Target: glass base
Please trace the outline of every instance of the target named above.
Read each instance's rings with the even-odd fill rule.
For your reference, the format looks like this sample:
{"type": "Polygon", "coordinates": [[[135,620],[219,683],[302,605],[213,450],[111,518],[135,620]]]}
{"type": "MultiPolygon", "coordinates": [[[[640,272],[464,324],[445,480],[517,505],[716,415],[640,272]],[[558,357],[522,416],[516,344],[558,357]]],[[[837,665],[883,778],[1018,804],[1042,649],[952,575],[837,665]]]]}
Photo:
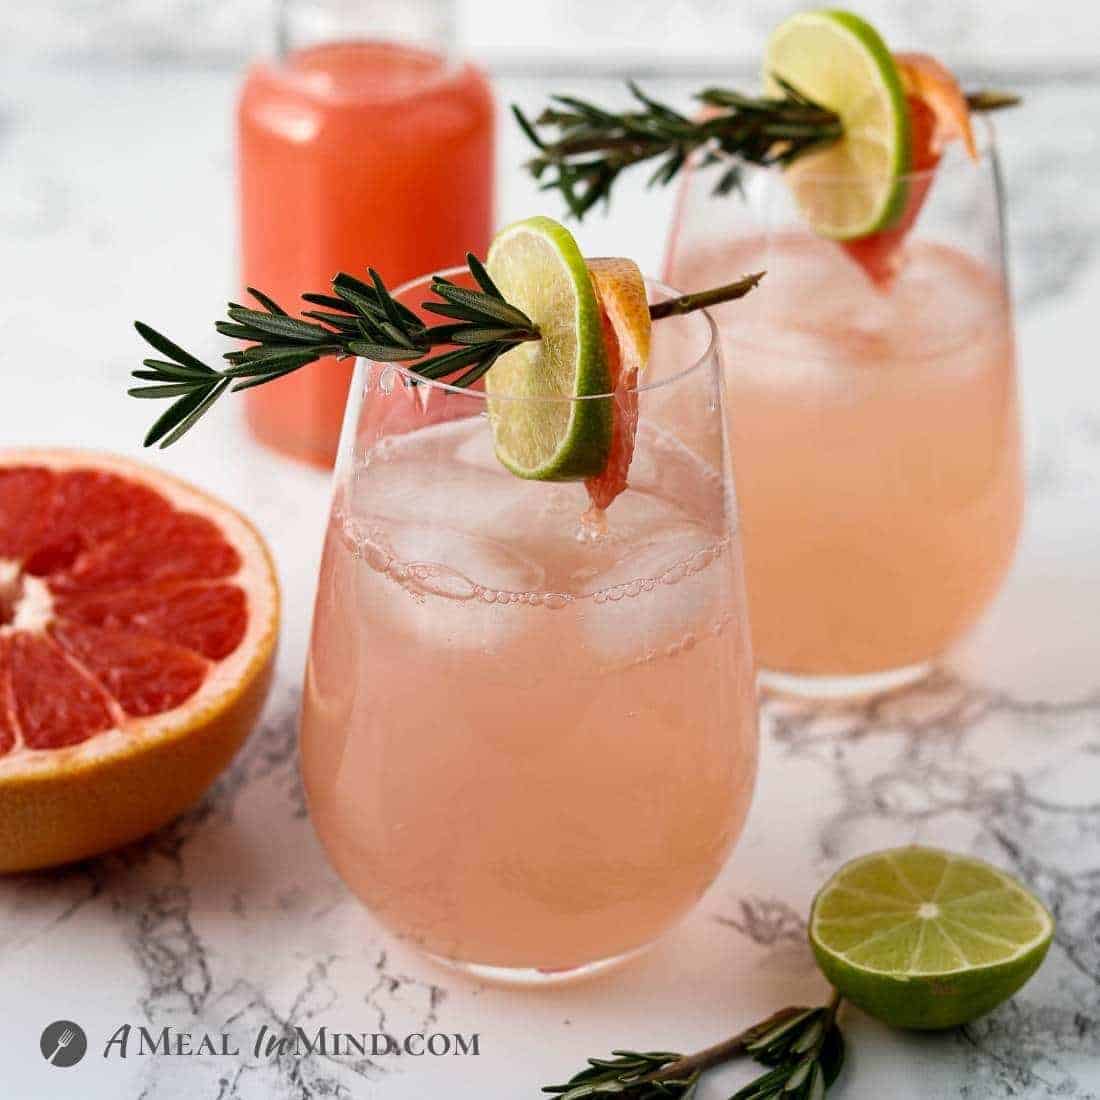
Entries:
{"type": "Polygon", "coordinates": [[[539,968],[512,968],[470,963],[429,954],[433,961],[442,966],[488,984],[518,988],[535,989],[577,983],[618,967],[648,951],[653,944],[647,944],[620,955],[609,957],[573,968],[550,970],[539,968]]]}
{"type": "Polygon", "coordinates": [[[757,677],[762,688],[770,693],[806,699],[825,700],[848,700],[884,694],[909,686],[926,678],[934,667],[931,661],[882,672],[855,676],[816,676],[761,670],[757,677]]]}

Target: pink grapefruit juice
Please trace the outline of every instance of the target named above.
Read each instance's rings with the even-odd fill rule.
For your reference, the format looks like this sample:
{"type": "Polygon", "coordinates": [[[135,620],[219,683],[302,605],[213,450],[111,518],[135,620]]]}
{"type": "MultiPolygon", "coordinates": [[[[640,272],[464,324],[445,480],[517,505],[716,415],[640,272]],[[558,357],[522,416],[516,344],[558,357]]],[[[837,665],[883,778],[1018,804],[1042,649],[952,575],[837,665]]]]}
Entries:
{"type": "Polygon", "coordinates": [[[960,250],[932,242],[910,241],[904,267],[891,290],[878,290],[840,250],[824,240],[793,233],[742,239],[685,255],[672,276],[681,286],[708,286],[733,272],[768,270],[761,292],[715,312],[724,340],[729,415],[743,529],[754,649],[763,669],[799,675],[856,676],[917,665],[936,657],[971,626],[995,594],[1012,559],[1021,518],[1023,490],[1012,320],[1002,279],[960,250]]]}
{"type": "MultiPolygon", "coordinates": [[[[303,289],[326,293],[332,276],[341,270],[364,276],[369,263],[393,286],[418,274],[461,262],[468,249],[484,255],[492,229],[493,109],[488,83],[475,67],[450,62],[431,52],[384,42],[355,41],[324,44],[292,52],[278,64],[261,64],[250,70],[237,109],[242,285],[261,287],[289,310],[297,310],[303,289]]],[[[297,458],[328,466],[334,460],[352,365],[330,360],[246,394],[250,428],[264,442],[297,458]]]]}
{"type": "Polygon", "coordinates": [[[370,455],[364,475],[340,490],[324,555],[303,708],[302,765],[313,820],[335,866],[354,892],[393,930],[435,956],[489,967],[560,971],[615,957],[646,945],[682,917],[715,878],[740,830],[750,802],[757,760],[754,686],[734,537],[722,532],[710,502],[690,488],[699,482],[688,451],[643,423],[631,487],[610,508],[604,537],[578,538],[578,519],[588,504],[582,485],[523,482],[499,466],[484,418],[470,417],[383,440],[370,455]]]}

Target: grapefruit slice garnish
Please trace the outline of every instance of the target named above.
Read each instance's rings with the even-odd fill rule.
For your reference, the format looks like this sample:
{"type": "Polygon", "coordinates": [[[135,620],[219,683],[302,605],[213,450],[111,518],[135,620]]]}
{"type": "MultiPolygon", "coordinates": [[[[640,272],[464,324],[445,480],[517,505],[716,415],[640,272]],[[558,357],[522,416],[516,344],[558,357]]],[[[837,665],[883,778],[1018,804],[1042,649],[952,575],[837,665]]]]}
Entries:
{"type": "Polygon", "coordinates": [[[633,457],[639,413],[637,382],[648,363],[651,343],[651,320],[644,277],[635,262],[624,258],[591,258],[586,261],[599,305],[602,332],[614,400],[611,443],[606,463],[600,474],[586,479],[585,484],[594,510],[604,511],[627,486],[629,469],[633,457]]]}
{"type": "Polygon", "coordinates": [[[979,155],[973,131],[970,108],[958,81],[948,68],[931,55],[912,52],[894,53],[894,58],[907,95],[921,101],[931,110],[936,122],[935,138],[938,152],[942,152],[943,145],[950,140],[961,140],[970,158],[977,161],[979,155]]]}
{"type": "Polygon", "coordinates": [[[250,729],[266,695],[277,633],[278,591],[270,556],[259,534],[228,506],[173,478],[119,457],[64,451],[0,451],[0,871],[31,869],[87,857],[137,838],[168,821],[196,799],[230,759],[250,729]]]}
{"type": "Polygon", "coordinates": [[[946,144],[952,140],[961,140],[972,159],[978,156],[967,101],[957,81],[947,68],[929,54],[899,53],[894,58],[905,91],[909,125],[909,169],[911,173],[904,206],[898,218],[886,228],[866,236],[843,242],[842,246],[878,287],[888,290],[902,267],[904,242],[916,221],[927,198],[946,144]]]}

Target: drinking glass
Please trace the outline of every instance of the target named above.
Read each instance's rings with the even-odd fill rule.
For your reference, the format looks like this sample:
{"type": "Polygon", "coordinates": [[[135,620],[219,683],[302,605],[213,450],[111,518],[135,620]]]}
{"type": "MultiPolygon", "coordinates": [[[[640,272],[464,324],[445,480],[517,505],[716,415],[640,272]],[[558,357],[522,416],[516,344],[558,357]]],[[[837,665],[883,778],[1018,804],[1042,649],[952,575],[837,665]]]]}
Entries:
{"type": "MultiPolygon", "coordinates": [[[[312,818],[329,857],[348,885],[389,929],[437,958],[493,979],[539,982],[565,978],[620,959],[648,945],[689,911],[718,873],[742,827],[753,789],[757,758],[756,702],[716,334],[710,318],[696,313],[656,324],[651,364],[638,390],[640,420],[629,488],[606,510],[606,527],[581,520],[588,503],[582,484],[522,480],[495,458],[486,394],[418,380],[400,366],[358,362],[336,470],[334,499],[318,589],[302,719],[302,767],[312,818]]],[[[412,309],[428,297],[429,277],[395,292],[412,309]]],[[[528,402],[613,401],[608,395],[585,398],[500,398],[528,402]]],[[[456,269],[443,274],[469,287],[469,271],[456,269]]],[[[670,289],[649,283],[654,301],[673,295],[670,289]]]]}
{"type": "MultiPolygon", "coordinates": [[[[780,170],[746,168],[743,198],[713,196],[708,175],[693,171],[682,190],[666,264],[669,280],[693,290],[750,270],[767,270],[760,288],[742,302],[716,310],[726,362],[726,380],[744,532],[748,589],[754,642],[765,685],[816,696],[865,694],[916,680],[978,619],[1001,585],[1015,550],[1023,499],[1012,311],[1006,276],[1002,187],[992,130],[983,125],[977,161],[953,146],[935,171],[908,176],[909,196],[925,196],[919,218],[897,251],[894,277],[871,278],[843,245],[813,233],[780,170]]],[[[842,176],[799,176],[804,201],[835,204],[853,184],[842,176]]]]}

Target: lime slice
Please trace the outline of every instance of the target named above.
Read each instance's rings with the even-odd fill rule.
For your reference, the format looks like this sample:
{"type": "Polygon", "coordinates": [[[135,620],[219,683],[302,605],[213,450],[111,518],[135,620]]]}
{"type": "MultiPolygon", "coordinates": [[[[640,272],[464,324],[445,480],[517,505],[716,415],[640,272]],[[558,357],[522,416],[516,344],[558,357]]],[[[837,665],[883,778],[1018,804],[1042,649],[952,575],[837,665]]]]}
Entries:
{"type": "Polygon", "coordinates": [[[824,975],[847,999],[893,1027],[937,1029],[960,1025],[986,1013],[1013,995],[1036,972],[1050,945],[1055,923],[1046,908],[1014,879],[982,861],[931,848],[907,847],[879,852],[849,862],[829,880],[814,899],[809,931],[811,946],[824,975]]]}
{"type": "Polygon", "coordinates": [[[584,258],[569,230],[552,219],[539,216],[515,223],[499,232],[489,250],[486,267],[505,299],[524,311],[538,325],[542,339],[523,343],[500,357],[485,377],[497,458],[511,471],[521,477],[540,480],[579,480],[602,472],[612,444],[612,400],[516,400],[523,398],[574,398],[611,393],[612,386],[602,332],[600,309],[584,258]]]}
{"type": "Polygon", "coordinates": [[[797,14],[780,25],[770,39],[765,56],[765,74],[770,92],[778,92],[781,79],[815,102],[836,112],[842,122],[845,136],[827,148],[801,156],[785,171],[800,206],[816,233],[841,241],[861,237],[888,227],[904,210],[907,188],[904,176],[909,169],[908,113],[903,86],[892,55],[876,31],[860,17],[845,11],[827,10],[797,14]]]}

